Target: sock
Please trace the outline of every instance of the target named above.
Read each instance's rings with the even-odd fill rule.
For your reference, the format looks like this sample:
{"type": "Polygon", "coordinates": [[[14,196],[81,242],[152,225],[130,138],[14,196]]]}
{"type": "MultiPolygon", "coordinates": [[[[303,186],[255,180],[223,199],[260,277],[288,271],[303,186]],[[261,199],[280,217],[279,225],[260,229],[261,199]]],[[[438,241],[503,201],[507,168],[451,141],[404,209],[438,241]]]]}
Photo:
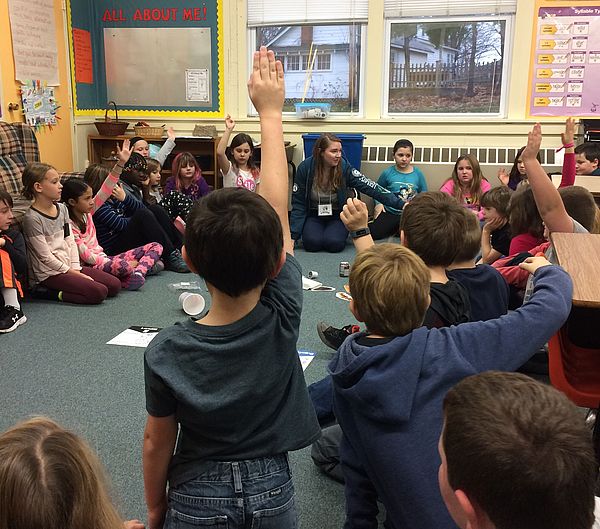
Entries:
{"type": "Polygon", "coordinates": [[[59,301],[63,301],[63,291],[59,291],[58,294],[58,299],[59,301]]]}
{"type": "Polygon", "coordinates": [[[17,290],[14,288],[1,288],[0,290],[4,299],[5,305],[9,305],[14,307],[20,311],[20,305],[18,299],[17,290]]]}

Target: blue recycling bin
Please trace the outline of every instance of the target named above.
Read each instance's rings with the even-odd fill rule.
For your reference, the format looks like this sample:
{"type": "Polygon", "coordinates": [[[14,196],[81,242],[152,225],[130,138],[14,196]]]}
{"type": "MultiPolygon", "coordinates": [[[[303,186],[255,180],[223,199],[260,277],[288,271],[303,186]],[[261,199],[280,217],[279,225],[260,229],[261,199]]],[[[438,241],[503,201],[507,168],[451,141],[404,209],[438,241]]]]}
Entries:
{"type": "MultiPolygon", "coordinates": [[[[350,165],[359,170],[361,165],[362,151],[363,142],[366,137],[362,134],[353,134],[333,133],[338,137],[339,137],[342,143],[343,157],[347,160],[350,165]]],[[[305,158],[312,156],[313,147],[320,134],[310,133],[302,135],[304,146],[304,154],[305,158]]]]}

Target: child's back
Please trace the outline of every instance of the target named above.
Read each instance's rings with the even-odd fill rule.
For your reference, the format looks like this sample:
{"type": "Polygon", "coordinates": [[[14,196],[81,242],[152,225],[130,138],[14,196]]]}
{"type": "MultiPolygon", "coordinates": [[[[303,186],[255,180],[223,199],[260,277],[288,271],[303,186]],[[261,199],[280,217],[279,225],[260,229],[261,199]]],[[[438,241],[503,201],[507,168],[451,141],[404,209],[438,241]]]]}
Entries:
{"type": "Polygon", "coordinates": [[[358,254],[350,278],[354,309],[364,318],[371,333],[381,336],[380,343],[369,346],[362,343],[363,333],[356,333],[344,343],[330,365],[335,390],[335,413],[344,432],[341,455],[346,483],[346,527],[375,527],[378,499],[385,505],[387,516],[386,528],[446,529],[455,528],[439,493],[437,478],[439,463],[437,443],[443,424],[442,403],[446,391],[467,375],[487,370],[515,370],[563,324],[570,309],[571,283],[567,274],[559,268],[546,266],[535,271],[546,260],[537,258],[525,266],[535,274],[536,291],[528,305],[499,319],[471,323],[440,329],[417,328],[415,312],[428,288],[426,282],[414,280],[423,264],[415,266],[405,254],[408,250],[398,247],[391,252],[378,246],[358,254]],[[377,275],[368,273],[370,268],[379,270],[395,261],[395,267],[405,277],[389,288],[390,293],[381,301],[380,312],[374,311],[358,292],[374,289],[377,275]],[[376,318],[392,319],[395,312],[412,315],[408,332],[400,325],[394,332],[397,337],[390,339],[390,329],[376,318]],[[355,283],[365,281],[367,288],[356,288],[355,283]]]}

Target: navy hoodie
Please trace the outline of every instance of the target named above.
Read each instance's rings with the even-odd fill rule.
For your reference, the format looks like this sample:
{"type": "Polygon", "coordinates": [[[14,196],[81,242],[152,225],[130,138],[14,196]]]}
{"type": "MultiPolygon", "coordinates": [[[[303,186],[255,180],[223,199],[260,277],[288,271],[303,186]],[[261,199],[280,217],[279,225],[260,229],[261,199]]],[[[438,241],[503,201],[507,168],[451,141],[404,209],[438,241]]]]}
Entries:
{"type": "Polygon", "coordinates": [[[340,453],[345,480],[346,512],[345,529],[377,529],[377,497],[384,504],[387,512],[386,527],[392,529],[456,529],[440,495],[437,476],[440,462],[437,446],[443,422],[442,402],[447,391],[463,378],[487,370],[514,371],[527,360],[566,322],[571,306],[572,286],[571,279],[561,267],[547,266],[537,270],[534,276],[534,295],[519,309],[492,321],[466,323],[442,329],[429,329],[422,327],[382,345],[369,347],[356,344],[362,333],[356,333],[346,340],[328,366],[334,383],[334,411],[344,433],[340,453]]]}

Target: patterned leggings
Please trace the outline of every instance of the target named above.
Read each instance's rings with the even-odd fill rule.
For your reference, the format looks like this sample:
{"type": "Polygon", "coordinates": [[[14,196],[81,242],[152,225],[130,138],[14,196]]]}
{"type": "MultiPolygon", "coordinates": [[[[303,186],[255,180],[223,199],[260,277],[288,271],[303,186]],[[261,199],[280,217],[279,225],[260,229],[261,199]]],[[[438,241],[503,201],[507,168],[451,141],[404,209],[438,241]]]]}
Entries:
{"type": "Polygon", "coordinates": [[[108,258],[110,260],[95,267],[120,279],[123,288],[127,288],[131,275],[135,272],[139,272],[145,277],[148,272],[161,257],[163,249],[160,243],[152,242],[108,258]],[[130,261],[138,261],[137,267],[132,267],[130,261]]]}

